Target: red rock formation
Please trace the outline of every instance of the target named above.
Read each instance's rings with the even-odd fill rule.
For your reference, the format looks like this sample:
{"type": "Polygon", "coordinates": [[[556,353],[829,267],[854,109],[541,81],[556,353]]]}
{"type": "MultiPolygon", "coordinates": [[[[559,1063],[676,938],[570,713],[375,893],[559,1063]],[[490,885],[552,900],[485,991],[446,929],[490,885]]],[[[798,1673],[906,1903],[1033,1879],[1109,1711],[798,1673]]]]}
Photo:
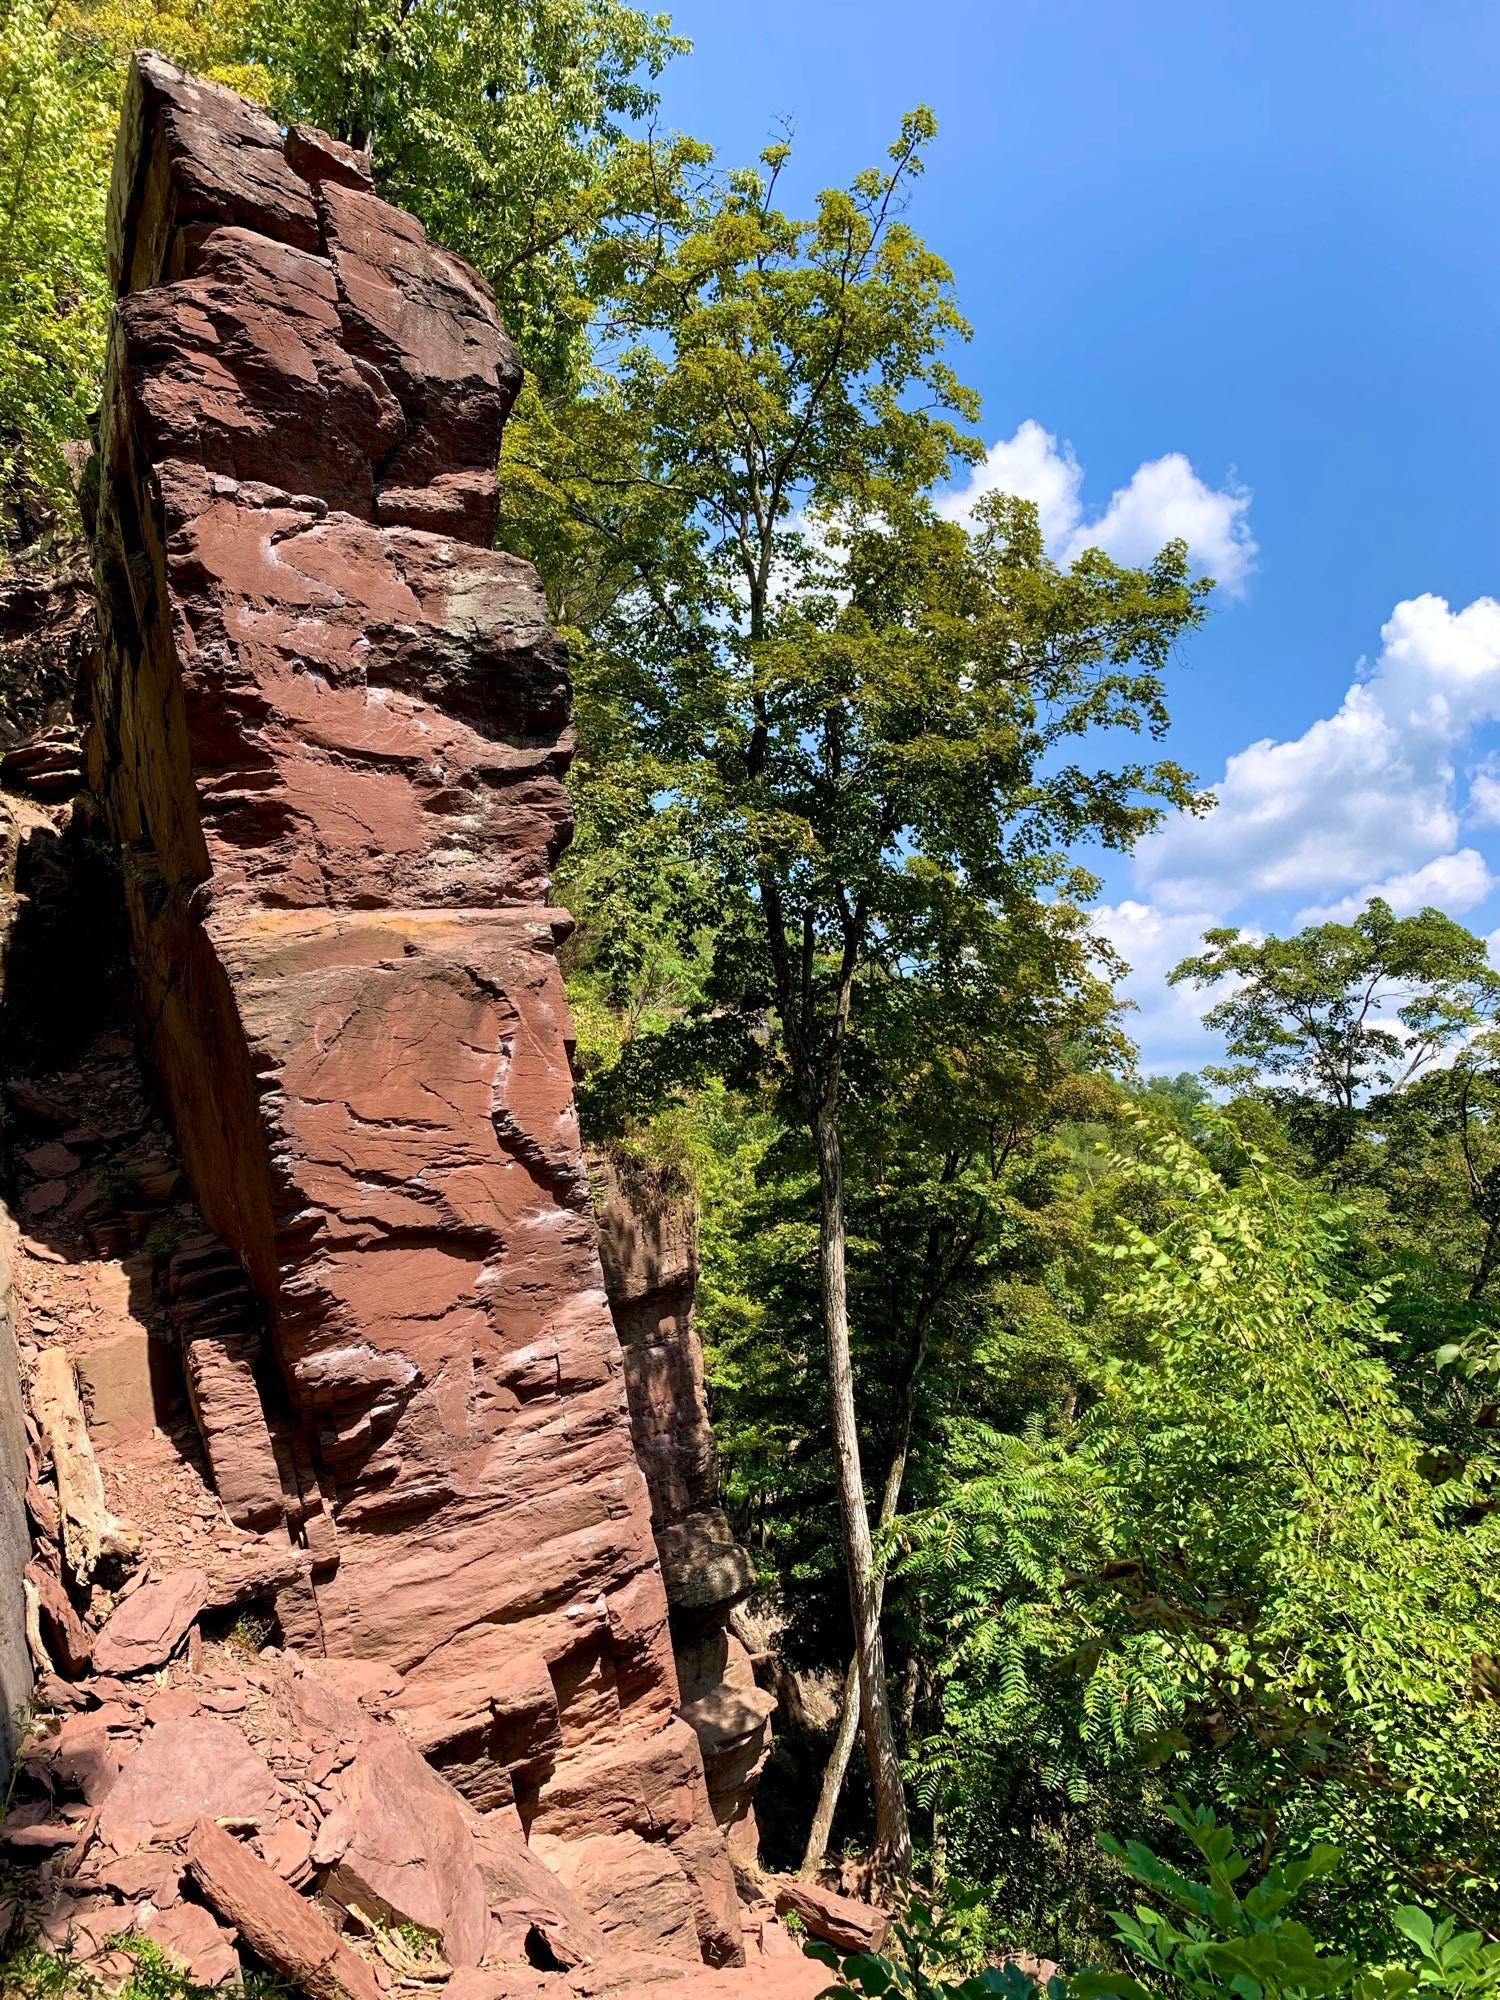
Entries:
{"type": "Polygon", "coordinates": [[[758,1842],[752,1802],[756,1782],[769,1754],[775,1698],[757,1685],[750,1654],[730,1626],[730,1613],[755,1585],[749,1553],[736,1541],[719,1502],[718,1470],[707,1404],[702,1351],[693,1323],[697,1275],[695,1219],[691,1201],[659,1174],[619,1158],[597,1155],[593,1161],[606,1288],[623,1352],[634,1442],[650,1491],[653,1525],[664,1578],[681,1699],[680,1714],[699,1738],[714,1815],[737,1861],[754,1866],[758,1842]]]}
{"type": "MultiPolygon", "coordinates": [[[[481,280],[373,194],[362,158],[143,55],[132,68],[110,201],[110,263],[120,295],[100,429],[94,545],[102,621],[88,744],[91,778],[120,844],[147,1042],[202,1214],[238,1267],[210,1247],[178,1258],[188,1381],[216,1482],[234,1520],[289,1552],[276,1602],[284,1637],[302,1648],[387,1662],[405,1677],[401,1708],[420,1745],[478,1810],[564,1844],[612,1841],[621,1889],[592,1895],[590,1913],[620,1941],[637,1877],[683,1882],[691,1945],[717,1963],[740,1955],[739,1916],[725,1848],[708,1806],[697,1734],[683,1721],[646,1488],[632,1450],[620,1353],[603,1285],[571,1094],[568,1014],[554,954],[567,918],[546,906],[548,872],[570,829],[562,778],[571,750],[566,661],[530,567],[491,549],[499,430],[520,374],[481,280]],[[242,1271],[270,1335],[261,1350],[242,1271]]],[[[684,1948],[657,1895],[649,1925],[651,1948],[684,1948]]]]}

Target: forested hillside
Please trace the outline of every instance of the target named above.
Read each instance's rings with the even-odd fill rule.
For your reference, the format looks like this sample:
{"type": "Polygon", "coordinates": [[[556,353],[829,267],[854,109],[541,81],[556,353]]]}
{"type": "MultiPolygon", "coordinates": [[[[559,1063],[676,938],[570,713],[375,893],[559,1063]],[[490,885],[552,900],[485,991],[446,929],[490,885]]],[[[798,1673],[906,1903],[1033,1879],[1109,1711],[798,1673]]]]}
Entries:
{"type": "Polygon", "coordinates": [[[1179,542],[1134,568],[1093,549],[1060,566],[1029,502],[992,494],[960,521],[938,499],[982,454],[962,359],[970,332],[940,247],[922,236],[922,170],[939,130],[920,105],[836,188],[809,192],[790,141],[738,164],[674,129],[673,73],[694,57],[666,20],[611,0],[6,0],[0,46],[0,505],[8,568],[61,561],[79,534],[65,446],[88,433],[109,319],[102,223],[124,67],[143,44],[371,153],[377,187],[490,282],[526,372],[502,451],[499,545],[535,563],[572,660],[580,751],[569,781],[578,829],[553,891],[577,922],[565,951],[585,1136],[697,1206],[710,1399],[727,1508],[762,1577],[755,1608],[784,1701],[758,1814],[767,1861],[917,1896],[901,1949],[948,1969],[902,1988],[882,1961],[852,1962],[844,1991],[940,1991],[1010,1949],[1101,1972],[1078,1993],[1500,1992],[1500,982],[1481,940],[1433,909],[1402,918],[1382,902],[1281,938],[1214,931],[1171,978],[1202,995],[1233,1062],[1201,1077],[1141,1074],[1112,954],[1089,927],[1098,856],[1129,851],[1170,809],[1213,810],[1164,745],[1178,676],[1214,598],[1179,542]]]}

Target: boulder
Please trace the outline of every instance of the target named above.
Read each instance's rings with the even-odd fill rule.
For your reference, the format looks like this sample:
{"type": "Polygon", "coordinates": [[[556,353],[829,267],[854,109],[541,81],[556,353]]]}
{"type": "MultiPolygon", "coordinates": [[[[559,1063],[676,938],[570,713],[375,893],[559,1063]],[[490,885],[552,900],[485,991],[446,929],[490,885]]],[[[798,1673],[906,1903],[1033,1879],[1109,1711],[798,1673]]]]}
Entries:
{"type": "Polygon", "coordinates": [[[471,1822],[476,1853],[493,1921],[488,1957],[514,1961],[537,1949],[556,1965],[567,1969],[604,1961],[611,1955],[605,1933],[569,1888],[525,1840],[514,1814],[490,1811],[471,1822]]]}
{"type": "Polygon", "coordinates": [[[113,1790],[122,1767],[137,1754],[137,1715],[119,1703],[105,1702],[98,1707],[68,1714],[47,1746],[51,1771],[64,1784],[76,1788],[90,1805],[100,1805],[113,1790]]]}
{"type": "Polygon", "coordinates": [[[488,1905],[469,1824],[453,1791],[439,1780],[416,1751],[389,1724],[372,1728],[346,1766],[330,1778],[334,1801],[318,1835],[315,1858],[327,1871],[321,1883],[326,1899],[347,1910],[355,1907],[396,1924],[411,1923],[441,1938],[444,1959],[452,1966],[476,1966],[484,1953],[489,1931],[488,1905]]]}
{"type": "Polygon", "coordinates": [[[208,1599],[208,1578],[201,1569],[185,1569],[144,1584],[123,1601],[110,1615],[94,1641],[93,1655],[96,1671],[118,1675],[144,1672],[164,1664],[180,1646],[208,1599]]]}
{"type": "Polygon", "coordinates": [[[758,1840],[751,1800],[770,1749],[774,1699],[756,1686],[746,1651],[728,1631],[730,1614],[755,1586],[755,1573],[748,1551],[738,1543],[718,1502],[718,1471],[706,1398],[701,1345],[693,1325],[697,1264],[694,1214],[689,1198],[665,1176],[605,1152],[591,1159],[607,1293],[622,1347],[633,1437],[650,1493],[656,1546],[671,1619],[671,1642],[681,1694],[679,1712],[699,1737],[712,1812],[737,1860],[754,1869],[758,1840]]]}
{"type": "Polygon", "coordinates": [[[649,1843],[632,1833],[617,1833],[569,1843],[539,1839],[537,1849],[614,1946],[696,1960],[700,1957],[693,1895],[683,1868],[666,1845],[649,1843]]]}
{"type": "Polygon", "coordinates": [[[779,1916],[795,1914],[811,1934],[845,1951],[879,1953],[890,1926],[890,1913],[883,1908],[840,1894],[816,1882],[780,1876],[775,1883],[775,1909],[779,1916]]]}
{"type": "Polygon", "coordinates": [[[160,1947],[170,1962],[176,1964],[195,1985],[210,1987],[238,1980],[240,1966],[232,1931],[219,1924],[208,1910],[200,1904],[178,1901],[153,1913],[140,1926],[141,1934],[160,1947]]]}
{"type": "Polygon", "coordinates": [[[253,1826],[273,1820],[281,1793],[265,1762],[230,1722],[208,1717],[195,1717],[157,1724],[124,1765],[105,1799],[98,1826],[99,1837],[121,1855],[182,1835],[203,1815],[253,1826]]]}

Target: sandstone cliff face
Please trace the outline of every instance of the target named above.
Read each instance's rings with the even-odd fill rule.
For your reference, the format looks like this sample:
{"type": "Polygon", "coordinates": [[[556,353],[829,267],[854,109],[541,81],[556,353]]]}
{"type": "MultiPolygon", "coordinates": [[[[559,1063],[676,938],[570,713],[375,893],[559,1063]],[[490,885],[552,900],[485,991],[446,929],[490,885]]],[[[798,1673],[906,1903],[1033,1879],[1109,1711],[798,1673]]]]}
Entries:
{"type": "Polygon", "coordinates": [[[121,849],[146,1041],[204,1220],[227,1247],[182,1250],[174,1265],[187,1381],[214,1479],[231,1519],[285,1553],[275,1610],[288,1643],[396,1668],[405,1726],[475,1808],[519,1827],[562,1868],[601,1925],[626,1924],[649,1876],[659,1944],[721,1962],[740,1956],[738,1905],[694,1727],[683,1719],[648,1489],[636,1461],[572,1103],[568,1017],[554,950],[567,918],[546,906],[548,872],[570,828],[562,778],[570,752],[566,661],[529,566],[491,550],[499,431],[520,373],[481,280],[373,194],[363,161],[320,135],[279,129],[241,100],[143,56],[132,71],[111,198],[109,254],[120,297],[101,422],[94,543],[102,629],[91,691],[90,775],[121,849]]]}

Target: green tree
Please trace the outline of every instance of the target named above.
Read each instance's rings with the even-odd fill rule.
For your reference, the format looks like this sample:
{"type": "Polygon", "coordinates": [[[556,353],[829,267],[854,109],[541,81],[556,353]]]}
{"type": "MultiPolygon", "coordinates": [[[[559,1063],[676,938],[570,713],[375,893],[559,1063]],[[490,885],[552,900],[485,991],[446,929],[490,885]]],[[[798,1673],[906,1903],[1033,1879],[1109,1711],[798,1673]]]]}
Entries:
{"type": "Polygon", "coordinates": [[[13,548],[25,545],[71,510],[63,445],[86,438],[88,416],[96,404],[109,300],[104,271],[104,218],[119,101],[131,48],[147,43],[211,76],[254,91],[255,79],[233,62],[241,0],[12,0],[0,14],[0,503],[5,539],[13,548]]]}
{"type": "Polygon", "coordinates": [[[1204,1017],[1208,1026],[1226,1033],[1229,1051],[1245,1066],[1219,1076],[1242,1084],[1270,1078],[1264,1087],[1286,1104],[1291,1092],[1321,1108],[1315,1144],[1324,1159],[1342,1156],[1351,1143],[1361,1109],[1372,1093],[1400,1090],[1491,1016],[1500,997],[1500,976],[1491,971],[1484,942],[1435,908],[1398,919],[1385,901],[1373,897],[1352,923],[1317,923],[1288,938],[1252,938],[1233,928],[1207,932],[1203,954],[1184,960],[1169,974],[1170,982],[1211,988],[1230,980],[1232,988],[1204,1017]]]}
{"type": "Polygon", "coordinates": [[[106,305],[102,276],[102,224],[97,171],[87,171],[108,122],[108,72],[91,59],[55,6],[36,0],[17,0],[0,21],[0,181],[4,206],[0,222],[0,480],[6,490],[9,538],[25,543],[40,529],[67,482],[60,448],[66,439],[83,435],[87,393],[101,348],[106,305]]]}
{"type": "Polygon", "coordinates": [[[1096,1327],[1095,1361],[1076,1423],[1036,1423],[1018,1436],[955,1424],[949,1449],[956,1484],[937,1506],[903,1524],[911,1574],[926,1584],[941,1642],[942,1721],[922,1755],[923,1781],[947,1800],[955,1868],[983,1880],[1002,1869],[1013,1767],[1051,1770],[1054,1790],[1116,1827],[1133,1827],[1153,1793],[1184,1788],[1290,1842],[1338,1841],[1350,1855],[1348,1882],[1326,1914],[1351,1948],[1385,1949],[1390,1901],[1418,1890],[1469,1918],[1493,1907],[1500,1880],[1500,1715],[1475,1676],[1500,1627],[1496,1520],[1486,1462],[1437,1460],[1399,1392],[1383,1286],[1362,1281],[1348,1260],[1350,1215],[1242,1146],[1231,1183],[1174,1133],[1118,1167],[1125,1189],[1105,1266],[1116,1274],[1096,1327]]]}
{"type": "Polygon", "coordinates": [[[1077,929],[1067,898],[1091,886],[1060,857],[1077,840],[1128,846],[1165,802],[1188,802],[1187,778],[1168,762],[1093,769],[1067,753],[1097,727],[1160,733],[1166,723],[1162,676],[1173,642],[1200,617],[1205,586],[1191,584],[1176,546],[1145,571],[1121,569],[1094,551],[1062,574],[1045,557],[1032,509],[994,500],[970,530],[937,518],[922,496],[976,444],[957,427],[975,407],[945,363],[947,343],[964,334],[947,271],[899,215],[933,125],[924,112],[908,118],[889,165],[822,197],[810,222],[775,206],[784,146],[689,208],[670,237],[644,242],[614,311],[635,341],[620,352],[607,467],[636,467],[589,482],[598,435],[567,470],[599,533],[625,549],[644,509],[665,506],[679,527],[637,559],[601,643],[641,742],[660,760],[722,907],[709,1000],[717,1028],[738,1020],[771,1060],[816,1159],[819,1199],[819,1290],[840,1511],[881,1855],[897,1874],[908,1864],[909,1839],[891,1718],[850,1348],[844,1180],[846,1066],[854,1023],[872,990],[918,976],[940,988],[967,959],[1000,962],[1007,923],[1051,924],[1059,960],[1077,929]]]}
{"type": "MultiPolygon", "coordinates": [[[[1411,1903],[1392,1910],[1399,1961],[1370,1964],[1324,1947],[1292,1909],[1309,1887],[1338,1874],[1342,1858],[1336,1846],[1321,1842],[1294,1860],[1263,1856],[1259,1866],[1236,1847],[1233,1832],[1204,1807],[1190,1813],[1179,1801],[1165,1809],[1187,1852],[1180,1867],[1140,1841],[1102,1841],[1140,1897],[1129,1912],[1114,1911],[1115,1936],[1130,1970],[1085,1970],[1048,1979],[1047,2000],[1149,2000],[1156,1994],[1190,2000],[1316,2000],[1343,1994],[1351,2000],[1458,2000],[1500,1992],[1500,1944],[1411,1903]]],[[[979,2000],[986,1994],[1036,2000],[1038,1982],[1013,1963],[968,1976],[953,1972],[964,1942],[950,1911],[931,1910],[914,1899],[893,1925],[893,1943],[882,1956],[844,1955],[819,1942],[804,1947],[808,1955],[839,1970],[839,1983],[825,1995],[910,1996],[910,2000],[979,2000]]]]}
{"type": "Polygon", "coordinates": [[[571,386],[586,366],[593,302],[590,263],[613,226],[649,226],[664,185],[664,151],[627,140],[626,130],[652,118],[658,103],[651,83],[686,42],[670,32],[668,19],[616,0],[299,0],[252,0],[245,47],[265,72],[269,101],[280,116],[308,120],[349,143],[370,148],[381,194],[418,214],[432,238],[468,258],[493,286],[504,319],[527,368],[548,382],[571,386]]]}
{"type": "Polygon", "coordinates": [[[1372,1142],[1358,1161],[1361,1183],[1379,1191],[1387,1205],[1384,1217],[1372,1217],[1371,1228],[1387,1238],[1391,1248],[1419,1254],[1439,1268],[1468,1304],[1477,1305],[1490,1291],[1500,1265],[1500,1077],[1494,1031],[1478,1035],[1451,1064],[1436,1069],[1371,1106],[1372,1142]]]}
{"type": "Polygon", "coordinates": [[[586,373],[597,263],[615,229],[646,230],[667,187],[700,150],[684,142],[654,148],[626,134],[656,108],[651,82],[682,43],[664,19],[615,0],[376,0],[16,0],[0,14],[0,500],[8,543],[20,547],[72,512],[63,446],[84,436],[97,395],[109,301],[103,265],[103,226],[120,96],[131,48],[150,45],[198,73],[373,148],[380,191],[418,214],[435,239],[465,255],[489,277],[527,368],[567,391],[586,373]]]}
{"type": "MultiPolygon", "coordinates": [[[[1070,963],[1055,929],[1012,915],[988,951],[920,970],[912,966],[863,996],[862,1020],[852,1029],[845,1128],[856,1370],[866,1426],[886,1467],[875,1518],[876,1544],[884,1542],[904,1500],[911,1472],[929,1489],[933,1476],[922,1461],[955,1409],[992,1408],[1015,1397],[1017,1369],[996,1330],[1035,1322],[1052,1364],[1063,1363],[1067,1342],[1040,1274],[1060,1249],[1054,1187],[1038,1156],[1058,1125],[1084,1117],[1114,1116],[1118,1096],[1097,1072],[1127,1055],[1111,990],[1093,971],[1082,934],[1070,963]]],[[[857,1656],[846,1672],[835,1734],[802,1860],[805,1876],[821,1868],[854,1741],[858,1691],[857,1656]]],[[[910,1740],[920,1652],[908,1651],[903,1734],[910,1740]]],[[[886,1578],[880,1567],[875,1590],[883,1602],[886,1578]]]]}

